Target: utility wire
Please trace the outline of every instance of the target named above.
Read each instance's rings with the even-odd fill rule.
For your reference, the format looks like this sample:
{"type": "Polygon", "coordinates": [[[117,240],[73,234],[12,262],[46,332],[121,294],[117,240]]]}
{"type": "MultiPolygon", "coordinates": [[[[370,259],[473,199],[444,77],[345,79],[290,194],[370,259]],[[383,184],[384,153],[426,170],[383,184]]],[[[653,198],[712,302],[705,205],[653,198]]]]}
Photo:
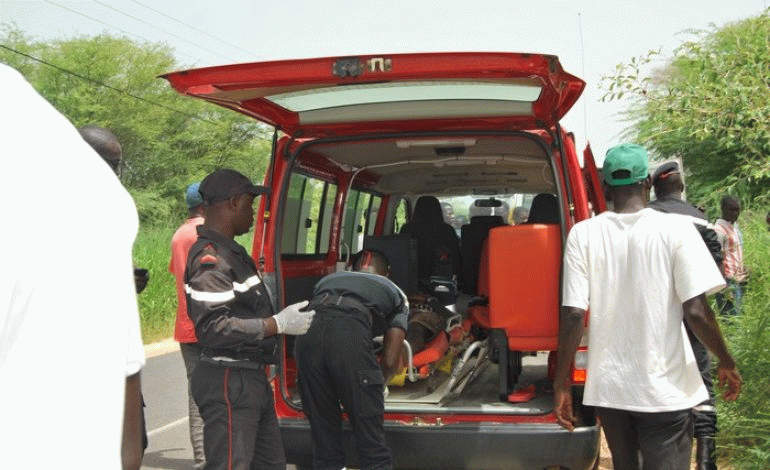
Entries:
{"type": "Polygon", "coordinates": [[[223,44],[246,53],[259,59],[263,58],[250,51],[236,45],[221,39],[207,32],[160,11],[136,0],[130,0],[133,2],[160,15],[198,32],[218,41],[223,44]]]}
{"type": "MultiPolygon", "coordinates": [[[[49,0],[44,0],[45,2],[68,11],[84,17],[90,20],[119,31],[125,34],[132,36],[141,40],[145,42],[152,42],[143,37],[139,36],[135,34],[117,27],[73,9],[49,0]]],[[[201,59],[194,57],[190,56],[186,54],[182,54],[196,61],[201,59]]]]}
{"type": "Polygon", "coordinates": [[[120,89],[105,83],[72,71],[20,51],[14,49],[3,44],[0,44],[0,48],[4,49],[10,52],[20,55],[37,62],[56,69],[62,72],[111,90],[128,96],[151,105],[171,111],[194,119],[217,125],[222,125],[221,123],[208,119],[167,106],[120,89]]]}
{"type": "Polygon", "coordinates": [[[94,2],[119,13],[128,17],[134,20],[145,24],[161,31],[187,43],[232,62],[236,62],[236,60],[204,46],[202,46],[176,34],[152,24],[140,18],[131,15],[125,12],[98,0],[93,0],[94,2]]]}

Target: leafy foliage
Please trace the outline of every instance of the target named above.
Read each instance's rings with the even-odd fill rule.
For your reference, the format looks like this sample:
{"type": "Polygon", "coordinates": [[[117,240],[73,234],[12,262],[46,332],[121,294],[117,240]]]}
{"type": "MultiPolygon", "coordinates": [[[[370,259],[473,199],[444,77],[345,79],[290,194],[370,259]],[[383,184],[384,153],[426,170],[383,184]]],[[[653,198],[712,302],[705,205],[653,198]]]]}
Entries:
{"type": "Polygon", "coordinates": [[[765,221],[766,210],[757,208],[743,213],[740,218],[744,239],[745,261],[751,273],[741,316],[721,319],[723,333],[741,372],[744,383],[740,399],[732,403],[717,401],[719,431],[717,443],[719,451],[727,457],[735,469],[764,470],[770,467],[770,369],[770,299],[767,294],[770,290],[770,259],[765,248],[770,244],[770,232],[765,221]]]}
{"type": "Polygon", "coordinates": [[[695,39],[684,43],[667,59],[657,50],[617,66],[614,75],[603,78],[604,100],[627,100],[630,106],[626,117],[630,124],[625,137],[644,145],[660,158],[681,157],[688,172],[688,197],[710,208],[710,215],[716,215],[720,197],[726,193],[738,195],[749,209],[741,215],[746,262],[751,272],[742,314],[738,317],[721,319],[723,331],[744,379],[743,393],[736,403],[718,402],[719,435],[718,444],[720,454],[728,458],[733,468],[757,470],[770,468],[770,303],[770,260],[766,250],[770,237],[765,219],[770,195],[770,65],[770,9],[761,15],[707,31],[692,31],[695,39]]]}
{"type": "Polygon", "coordinates": [[[121,180],[135,197],[142,222],[156,223],[185,212],[183,196],[186,186],[217,168],[225,166],[234,168],[256,180],[262,180],[270,150],[267,128],[251,119],[207,103],[179,96],[159,75],[183,67],[175,61],[171,48],[164,44],[135,42],[126,38],[103,35],[45,42],[38,42],[5,24],[0,31],[0,61],[18,69],[41,94],[77,126],[95,125],[111,129],[118,137],[123,148],[123,161],[121,165],[121,180]]]}
{"type": "Polygon", "coordinates": [[[630,106],[627,117],[632,124],[626,136],[640,143],[662,158],[680,156],[691,175],[690,194],[703,203],[715,202],[720,195],[730,191],[741,195],[746,200],[767,199],[770,178],[770,93],[770,9],[758,16],[707,31],[691,31],[697,39],[682,43],[662,67],[648,71],[663,59],[659,50],[617,66],[614,76],[604,77],[602,85],[605,89],[604,100],[629,100],[630,106]]]}

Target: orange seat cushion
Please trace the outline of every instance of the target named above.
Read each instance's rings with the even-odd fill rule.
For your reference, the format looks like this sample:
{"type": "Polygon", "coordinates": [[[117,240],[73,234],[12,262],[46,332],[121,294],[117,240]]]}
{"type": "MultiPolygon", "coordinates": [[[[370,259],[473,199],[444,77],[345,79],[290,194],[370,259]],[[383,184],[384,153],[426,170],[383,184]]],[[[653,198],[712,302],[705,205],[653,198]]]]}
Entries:
{"type": "Polygon", "coordinates": [[[553,224],[524,224],[524,225],[496,227],[490,231],[482,258],[480,278],[484,280],[483,287],[489,299],[489,328],[504,329],[508,338],[509,351],[534,351],[555,350],[558,346],[560,268],[562,253],[560,226],[553,224]]]}

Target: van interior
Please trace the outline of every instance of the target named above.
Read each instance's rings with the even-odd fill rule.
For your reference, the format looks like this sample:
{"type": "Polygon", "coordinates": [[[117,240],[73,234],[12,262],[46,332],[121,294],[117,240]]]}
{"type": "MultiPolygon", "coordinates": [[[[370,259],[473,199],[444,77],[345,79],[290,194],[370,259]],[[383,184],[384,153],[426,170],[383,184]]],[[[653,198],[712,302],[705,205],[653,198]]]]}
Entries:
{"type": "MultiPolygon", "coordinates": [[[[365,247],[384,253],[391,265],[391,278],[410,298],[410,319],[432,330],[417,348],[405,341],[405,371],[391,381],[386,402],[386,413],[435,413],[545,416],[553,410],[549,370],[552,376],[557,345],[562,246],[568,222],[569,189],[564,187],[557,136],[543,132],[510,132],[484,133],[401,134],[388,136],[319,139],[308,143],[284,141],[285,156],[293,164],[279,238],[285,301],[289,303],[310,298],[314,283],[324,275],[344,268],[352,255],[365,247]],[[457,270],[435,270],[429,278],[418,278],[418,246],[414,239],[402,233],[403,225],[412,220],[417,200],[426,195],[438,199],[444,222],[453,228],[460,246],[457,270]]],[[[291,340],[287,339],[281,387],[286,402],[301,409],[296,383],[291,340]]]]}

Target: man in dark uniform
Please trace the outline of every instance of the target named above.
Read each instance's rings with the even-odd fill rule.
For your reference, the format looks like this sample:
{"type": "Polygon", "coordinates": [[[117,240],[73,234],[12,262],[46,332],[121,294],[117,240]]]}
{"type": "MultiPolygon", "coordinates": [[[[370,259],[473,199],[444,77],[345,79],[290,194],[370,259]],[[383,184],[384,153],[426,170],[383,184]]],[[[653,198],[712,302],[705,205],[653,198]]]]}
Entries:
{"type": "MultiPolygon", "coordinates": [[[[669,162],[660,166],[653,174],[652,183],[655,190],[656,199],[647,205],[660,212],[681,214],[690,217],[715,261],[716,265],[721,267],[722,257],[721,246],[718,240],[716,232],[710,227],[707,217],[702,211],[682,199],[682,194],[684,186],[679,167],[678,162],[669,162]]],[[[697,470],[716,470],[715,447],[715,437],[717,430],[717,420],[711,370],[711,362],[707,348],[697,339],[686,321],[684,323],[704,384],[709,391],[709,399],[703,402],[694,408],[694,436],[696,440],[696,456],[697,470]]]]}
{"type": "Polygon", "coordinates": [[[408,301],[404,293],[386,277],[389,272],[387,261],[381,253],[365,250],[359,254],[353,266],[355,272],[340,272],[326,276],[316,284],[310,306],[318,312],[307,334],[296,339],[295,356],[298,369],[298,380],[303,407],[309,418],[314,448],[314,469],[338,470],[345,467],[345,447],[343,437],[340,404],[344,407],[351,421],[358,451],[359,465],[362,470],[393,469],[390,450],[385,443],[384,428],[384,394],[386,381],[393,376],[399,366],[409,309],[408,301]],[[379,365],[374,352],[372,339],[384,333],[382,356],[379,365]]]}
{"type": "Polygon", "coordinates": [[[276,334],[300,335],[306,333],[315,311],[299,311],[307,306],[307,301],[291,305],[274,315],[268,293],[253,261],[245,249],[234,241],[234,236],[249,232],[255,216],[252,207],[255,196],[266,193],[266,188],[254,185],[243,175],[233,170],[220,169],[207,176],[198,187],[204,202],[205,222],[197,228],[199,239],[190,249],[185,275],[188,313],[194,324],[202,355],[191,377],[191,390],[204,422],[205,470],[285,469],[285,459],[274,407],[272,391],[266,375],[266,364],[275,361],[276,334]]]}

